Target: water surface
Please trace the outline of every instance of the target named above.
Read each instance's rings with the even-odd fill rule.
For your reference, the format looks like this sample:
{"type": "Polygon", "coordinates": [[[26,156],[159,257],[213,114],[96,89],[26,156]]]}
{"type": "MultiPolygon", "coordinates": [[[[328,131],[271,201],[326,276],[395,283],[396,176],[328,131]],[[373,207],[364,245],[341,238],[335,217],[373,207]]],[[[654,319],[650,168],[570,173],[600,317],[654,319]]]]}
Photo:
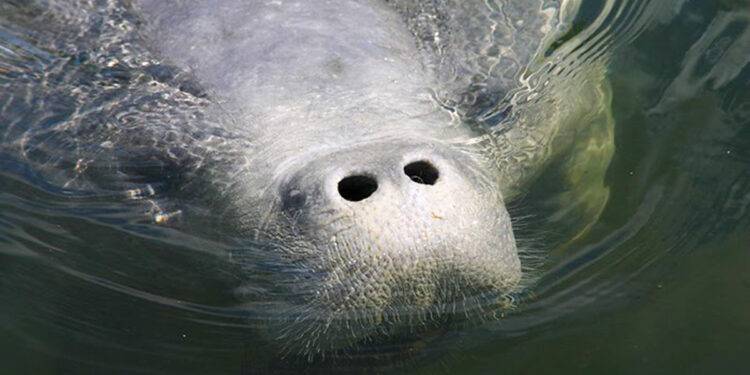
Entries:
{"type": "MultiPolygon", "coordinates": [[[[582,59],[600,59],[599,51],[612,51],[609,76],[613,89],[616,154],[605,178],[611,194],[600,218],[585,235],[574,239],[556,237],[572,219],[555,215],[559,190],[544,183],[555,179],[544,175],[520,203],[519,212],[537,212],[525,228],[548,252],[538,280],[513,312],[499,320],[447,334],[441,339],[425,340],[419,357],[405,365],[386,366],[376,360],[340,366],[340,372],[448,373],[745,373],[750,361],[750,166],[750,4],[742,0],[603,1],[585,1],[571,33],[555,45],[559,50],[568,47],[582,59]]],[[[195,235],[189,230],[153,224],[153,206],[170,188],[168,183],[157,186],[158,192],[132,192],[147,199],[125,199],[120,195],[96,195],[55,185],[17,158],[0,152],[0,373],[257,373],[268,369],[274,348],[264,346],[235,296],[238,274],[225,254],[232,254],[235,244],[216,235],[195,235]]],[[[0,85],[5,91],[37,78],[9,67],[37,65],[57,58],[68,64],[85,64],[85,56],[62,56],[65,52],[37,49],[33,30],[17,36],[0,23],[0,85]],[[9,57],[25,59],[21,64],[3,65],[9,57]]],[[[0,132],[16,129],[26,121],[62,121],[54,116],[13,111],[39,99],[39,91],[22,91],[0,105],[0,132]]],[[[59,103],[40,103],[59,115],[78,103],[67,103],[62,95],[59,103]]],[[[123,73],[114,67],[106,78],[115,83],[123,73]]],[[[13,22],[14,16],[5,15],[2,22],[13,22]]]]}

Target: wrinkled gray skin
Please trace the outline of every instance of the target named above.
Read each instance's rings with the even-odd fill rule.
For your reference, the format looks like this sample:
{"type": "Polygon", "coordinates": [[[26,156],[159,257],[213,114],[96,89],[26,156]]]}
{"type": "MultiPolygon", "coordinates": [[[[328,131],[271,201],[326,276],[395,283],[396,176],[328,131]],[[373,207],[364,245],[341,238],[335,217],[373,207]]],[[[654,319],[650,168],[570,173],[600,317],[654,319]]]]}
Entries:
{"type": "MultiPolygon", "coordinates": [[[[555,1],[503,1],[497,6],[508,18],[494,18],[485,2],[450,2],[282,0],[189,2],[138,0],[124,8],[138,23],[126,18],[92,38],[74,30],[70,39],[93,40],[108,45],[97,65],[132,68],[135,78],[111,88],[89,87],[78,90],[72,100],[81,108],[60,125],[15,136],[11,125],[4,137],[49,176],[53,168],[65,186],[86,186],[86,166],[106,165],[96,173],[115,175],[125,160],[156,160],[179,165],[193,180],[203,178],[219,190],[228,207],[222,214],[252,242],[271,245],[249,249],[236,260],[245,265],[250,279],[261,272],[270,287],[248,294],[248,308],[269,317],[266,333],[288,350],[309,355],[343,349],[380,337],[414,331],[449,313],[467,317],[497,314],[504,296],[520,289],[524,273],[506,204],[555,155],[564,150],[574,132],[572,119],[587,109],[558,101],[533,110],[534,115],[517,115],[508,129],[480,131],[461,122],[485,97],[498,102],[517,84],[518,73],[555,34],[562,15],[555,1]],[[159,81],[138,69],[160,63],[173,67],[177,77],[159,81]],[[108,114],[106,126],[88,118],[90,112],[108,114]],[[360,176],[349,194],[341,181],[350,176],[360,176]],[[176,89],[176,81],[197,84],[202,90],[176,89]],[[406,165],[422,161],[421,168],[407,176],[406,165]],[[125,92],[114,100],[96,99],[125,92]],[[441,16],[429,22],[428,11],[441,16]],[[119,56],[114,64],[106,56],[119,56]]],[[[76,20],[91,10],[71,6],[66,17],[76,20]]],[[[118,186],[117,178],[110,177],[109,186],[118,186]]],[[[138,186],[130,180],[119,187],[138,186]]],[[[52,1],[51,13],[60,5],[52,1]]],[[[114,8],[96,14],[121,11],[114,8]]]]}
{"type": "Polygon", "coordinates": [[[184,13],[173,14],[170,3],[141,1],[146,14],[158,15],[151,22],[154,48],[178,66],[187,68],[226,106],[237,109],[242,128],[258,144],[238,161],[246,172],[234,176],[240,187],[237,198],[254,213],[243,216],[243,227],[254,228],[258,241],[277,243],[288,258],[287,283],[294,287],[293,303],[277,307],[281,310],[298,309],[302,320],[294,322],[288,335],[299,345],[330,347],[356,342],[390,327],[381,325],[396,315],[408,315],[446,304],[475,304],[472,297],[487,292],[503,294],[514,289],[521,278],[521,267],[508,213],[501,194],[503,182],[489,172],[492,163],[482,154],[454,146],[472,137],[465,127],[455,125],[446,111],[441,111],[430,98],[428,89],[436,85],[434,76],[423,68],[415,41],[399,14],[381,3],[357,1],[267,1],[247,2],[227,1],[196,6],[184,13]],[[378,187],[367,199],[349,201],[339,193],[338,184],[347,176],[368,176],[378,187]],[[417,161],[428,161],[440,174],[434,185],[415,183],[404,172],[405,165],[417,161]]]}

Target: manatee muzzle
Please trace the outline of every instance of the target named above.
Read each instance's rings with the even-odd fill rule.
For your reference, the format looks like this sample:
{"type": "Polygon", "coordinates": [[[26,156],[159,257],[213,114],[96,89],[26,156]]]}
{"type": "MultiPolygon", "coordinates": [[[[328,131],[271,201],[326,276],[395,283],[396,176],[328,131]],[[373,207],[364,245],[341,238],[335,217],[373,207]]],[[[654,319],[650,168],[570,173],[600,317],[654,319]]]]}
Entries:
{"type": "Polygon", "coordinates": [[[265,226],[268,238],[284,244],[280,248],[285,263],[276,283],[286,296],[289,321],[280,325],[281,336],[294,341],[286,345],[327,350],[350,346],[365,339],[410,329],[447,314],[470,315],[487,307],[489,301],[503,297],[517,288],[521,275],[521,266],[509,216],[495,182],[486,176],[493,174],[476,154],[445,143],[406,142],[372,143],[310,155],[287,167],[276,185],[277,201],[270,220],[274,224],[265,226]]]}

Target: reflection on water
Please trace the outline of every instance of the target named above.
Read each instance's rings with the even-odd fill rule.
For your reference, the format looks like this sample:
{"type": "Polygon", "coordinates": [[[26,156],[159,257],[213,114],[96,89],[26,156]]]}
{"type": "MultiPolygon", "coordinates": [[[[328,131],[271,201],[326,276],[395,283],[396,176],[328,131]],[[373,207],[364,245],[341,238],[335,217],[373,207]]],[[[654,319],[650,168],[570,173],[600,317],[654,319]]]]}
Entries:
{"type": "MultiPolygon", "coordinates": [[[[743,1],[584,1],[570,29],[546,54],[558,60],[538,60],[535,68],[573,74],[582,61],[610,59],[616,151],[607,175],[610,198],[599,219],[586,234],[571,241],[554,235],[576,218],[558,216],[560,192],[543,182],[555,180],[545,175],[519,204],[522,212],[533,215],[526,230],[551,247],[539,281],[515,312],[496,322],[425,338],[415,347],[428,357],[437,346],[451,354],[430,365],[417,360],[408,371],[420,373],[500,373],[632,372],[647,369],[665,373],[698,372],[741,373],[750,363],[745,349],[750,344],[748,250],[750,230],[750,5],[743,1]]],[[[153,225],[150,214],[163,205],[159,197],[173,192],[167,182],[152,192],[135,192],[147,199],[125,199],[119,194],[91,194],[51,183],[8,153],[0,153],[0,373],[140,372],[227,373],[262,371],[274,351],[259,337],[234,293],[240,277],[230,261],[216,254],[231,254],[235,244],[221,236],[219,227],[195,236],[191,230],[153,225]]],[[[60,60],[68,64],[86,64],[84,56],[64,57],[33,45],[34,31],[24,40],[4,28],[16,17],[5,15],[0,24],[0,83],[6,88],[36,79],[34,66],[60,60]]],[[[27,121],[52,123],[71,116],[76,103],[39,103],[47,108],[58,105],[57,118],[45,118],[13,110],[40,101],[39,86],[0,102],[0,131],[7,140],[27,121]]],[[[127,71],[104,71],[103,82],[112,84],[127,71]]],[[[168,166],[157,166],[154,173],[169,173],[168,166]]]]}

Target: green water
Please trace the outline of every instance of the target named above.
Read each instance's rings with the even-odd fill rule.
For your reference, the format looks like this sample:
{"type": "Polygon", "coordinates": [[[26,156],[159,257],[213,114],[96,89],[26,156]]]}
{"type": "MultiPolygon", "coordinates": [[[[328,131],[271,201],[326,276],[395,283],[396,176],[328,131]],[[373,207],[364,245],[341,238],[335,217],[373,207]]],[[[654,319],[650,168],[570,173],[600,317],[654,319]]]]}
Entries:
{"type": "MultiPolygon", "coordinates": [[[[340,361],[327,370],[348,373],[473,374],[630,374],[745,374],[750,366],[750,66],[750,4],[744,1],[661,1],[670,10],[618,45],[612,59],[609,76],[613,89],[616,152],[606,178],[611,195],[602,215],[590,231],[562,249],[550,251],[539,279],[517,309],[501,320],[450,332],[443,339],[425,340],[419,354],[405,363],[340,361]]],[[[20,162],[0,153],[0,374],[147,373],[273,373],[273,348],[261,345],[229,288],[235,276],[215,254],[184,250],[198,240],[221,248],[230,247],[172,229],[154,230],[138,210],[111,198],[81,205],[88,199],[48,187],[20,162]]],[[[581,29],[590,24],[602,8],[600,2],[583,2],[581,29]]],[[[556,223],[535,218],[545,231],[554,232],[556,223]]],[[[552,189],[536,186],[538,197],[552,189]]],[[[0,118],[0,131],[13,118],[0,118]]],[[[638,16],[624,23],[638,24],[638,16]]]]}
{"type": "Polygon", "coordinates": [[[456,352],[417,373],[492,374],[496,373],[673,374],[746,374],[750,365],[750,158],[750,48],[750,5],[745,2],[711,2],[687,1],[678,16],[666,24],[656,25],[618,52],[609,74],[613,83],[617,150],[606,178],[613,192],[597,227],[567,253],[556,256],[557,269],[540,282],[537,304],[542,306],[519,314],[516,320],[531,327],[483,345],[456,352]],[[551,315],[555,318],[534,323],[528,315],[551,315]]]}

